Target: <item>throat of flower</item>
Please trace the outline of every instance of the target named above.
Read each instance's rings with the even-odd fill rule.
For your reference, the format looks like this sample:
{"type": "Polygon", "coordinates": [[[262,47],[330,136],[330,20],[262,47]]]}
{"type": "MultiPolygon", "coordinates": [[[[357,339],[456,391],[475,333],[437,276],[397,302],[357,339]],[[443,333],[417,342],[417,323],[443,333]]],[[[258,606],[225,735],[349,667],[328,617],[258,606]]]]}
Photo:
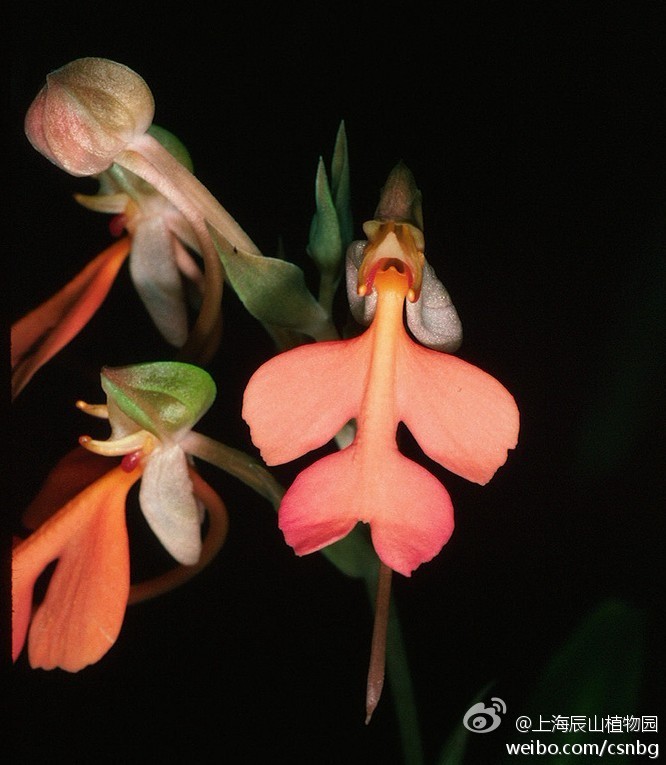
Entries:
{"type": "Polygon", "coordinates": [[[393,365],[397,344],[404,333],[403,316],[403,310],[405,299],[409,291],[409,277],[407,273],[399,270],[391,263],[387,263],[374,277],[375,286],[378,296],[377,308],[375,318],[373,322],[373,369],[381,369],[387,364],[393,365]]]}
{"type": "Polygon", "coordinates": [[[371,221],[364,227],[368,233],[369,239],[361,265],[358,272],[357,294],[364,297],[376,284],[377,274],[387,271],[391,267],[407,276],[408,281],[406,296],[410,302],[415,302],[418,298],[421,290],[424,255],[417,243],[418,236],[411,225],[390,220],[385,222],[371,221]]]}

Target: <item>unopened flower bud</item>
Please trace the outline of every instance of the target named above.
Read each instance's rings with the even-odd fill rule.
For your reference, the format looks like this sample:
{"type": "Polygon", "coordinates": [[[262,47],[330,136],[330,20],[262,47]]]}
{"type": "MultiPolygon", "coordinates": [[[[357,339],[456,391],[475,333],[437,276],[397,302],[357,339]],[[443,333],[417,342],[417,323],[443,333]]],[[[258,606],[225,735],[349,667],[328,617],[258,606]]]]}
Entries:
{"type": "Polygon", "coordinates": [[[423,232],[422,197],[411,172],[403,162],[399,162],[392,170],[381,191],[380,200],[375,212],[374,219],[381,222],[388,220],[409,224],[423,232]]]}
{"type": "Polygon", "coordinates": [[[97,174],[107,169],[113,162],[115,157],[135,138],[143,134],[151,124],[154,116],[154,101],[150,89],[140,76],[124,65],[101,58],[80,58],[48,74],[46,83],[29,108],[25,120],[25,133],[34,147],[55,164],[75,176],[85,176],[97,174]]]}

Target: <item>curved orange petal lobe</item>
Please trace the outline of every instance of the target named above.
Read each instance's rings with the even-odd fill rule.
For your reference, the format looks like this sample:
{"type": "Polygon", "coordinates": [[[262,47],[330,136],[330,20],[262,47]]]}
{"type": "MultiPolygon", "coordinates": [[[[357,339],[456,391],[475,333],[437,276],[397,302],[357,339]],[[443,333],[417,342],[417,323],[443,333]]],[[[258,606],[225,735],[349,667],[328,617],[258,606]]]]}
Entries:
{"type": "Polygon", "coordinates": [[[513,397],[495,378],[478,368],[454,356],[430,351],[406,338],[406,342],[401,343],[396,390],[398,414],[426,454],[449,470],[471,481],[484,484],[490,480],[498,468],[506,462],[508,449],[514,448],[517,442],[519,426],[519,413],[513,397]]]}
{"type": "Polygon", "coordinates": [[[15,323],[11,329],[12,396],[16,397],[28,383],[35,373],[76,336],[96,312],[108,293],[130,249],[129,237],[124,237],[105,250],[92,261],[76,276],[56,294],[15,323]]]}
{"type": "Polygon", "coordinates": [[[359,519],[355,497],[358,488],[357,483],[348,471],[353,464],[353,445],[340,452],[325,456],[299,474],[283,498],[278,513],[278,522],[287,542],[299,556],[322,549],[347,535],[353,528],[359,519]]]}
{"type": "Polygon", "coordinates": [[[279,354],[260,367],[251,378],[244,393],[242,416],[250,426],[253,442],[259,447],[263,459],[269,466],[290,461],[329,442],[348,420],[355,416],[359,408],[363,391],[365,357],[367,353],[367,341],[364,335],[350,340],[313,343],[279,354]]]}
{"type": "Polygon", "coordinates": [[[34,531],[68,502],[97,479],[109,472],[109,463],[108,459],[85,449],[81,447],[77,447],[62,458],[48,474],[46,480],[37,495],[28,506],[22,516],[22,523],[26,528],[34,531]]]}
{"type": "Polygon", "coordinates": [[[29,537],[16,547],[13,554],[13,599],[15,612],[19,617],[14,624],[14,656],[19,654],[23,644],[34,584],[38,576],[50,562],[57,558],[58,562],[48,587],[46,597],[34,614],[28,638],[28,649],[31,666],[49,669],[57,667],[74,672],[100,659],[115,642],[123,620],[129,589],[129,553],[125,517],[125,503],[127,492],[141,475],[140,469],[127,474],[121,467],[116,467],[71,500],[29,537]]]}
{"type": "Polygon", "coordinates": [[[428,471],[405,457],[395,448],[387,448],[378,453],[373,464],[364,463],[356,443],[341,452],[326,456],[302,472],[287,491],[279,510],[279,525],[287,541],[299,556],[314,552],[347,535],[358,521],[369,522],[374,547],[381,560],[392,569],[407,576],[422,563],[436,556],[451,536],[454,527],[452,503],[444,487],[428,471]]]}

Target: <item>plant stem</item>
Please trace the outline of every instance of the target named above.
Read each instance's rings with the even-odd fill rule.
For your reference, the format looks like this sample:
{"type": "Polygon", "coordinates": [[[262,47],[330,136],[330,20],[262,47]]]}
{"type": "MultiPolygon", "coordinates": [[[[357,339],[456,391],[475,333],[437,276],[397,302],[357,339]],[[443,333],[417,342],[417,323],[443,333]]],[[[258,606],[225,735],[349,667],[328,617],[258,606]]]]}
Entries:
{"type": "MultiPolygon", "coordinates": [[[[417,707],[399,618],[394,598],[390,596],[386,641],[386,669],[399,727],[405,765],[423,765],[424,761],[421,737],[418,720],[417,707]]],[[[365,577],[368,594],[374,604],[375,592],[378,588],[379,574],[365,577]]]]}
{"type": "Polygon", "coordinates": [[[211,464],[234,476],[253,489],[270,502],[277,511],[285,490],[262,465],[244,452],[225,445],[209,437],[195,431],[190,431],[181,442],[181,446],[186,452],[211,464]]]}

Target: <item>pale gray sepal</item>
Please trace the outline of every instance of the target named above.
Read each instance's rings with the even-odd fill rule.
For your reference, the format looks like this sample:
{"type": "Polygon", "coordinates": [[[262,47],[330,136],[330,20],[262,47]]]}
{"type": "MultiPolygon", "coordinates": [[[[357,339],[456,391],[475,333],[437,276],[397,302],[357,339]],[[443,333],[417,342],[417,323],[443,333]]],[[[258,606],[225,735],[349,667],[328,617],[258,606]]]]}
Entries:
{"type": "Polygon", "coordinates": [[[149,455],[141,482],[139,497],[141,509],[150,527],[166,550],[182,565],[193,565],[198,562],[202,547],[200,527],[202,517],[188,472],[186,456],[181,447],[177,445],[159,446],[149,455]]]}
{"type": "Polygon", "coordinates": [[[166,227],[162,219],[157,217],[144,219],[137,226],[132,239],[132,247],[129,259],[129,269],[132,280],[140,297],[157,328],[166,341],[177,347],[181,347],[186,341],[188,331],[186,302],[180,273],[176,263],[174,234],[166,227]]]}
{"type": "MultiPolygon", "coordinates": [[[[462,326],[455,308],[447,291],[428,262],[424,261],[421,292],[418,300],[414,302],[406,301],[406,315],[408,327],[416,339],[425,346],[442,351],[452,353],[460,347],[462,340],[462,326]]],[[[377,307],[377,294],[374,289],[364,296],[358,296],[358,271],[363,259],[367,241],[354,241],[347,250],[346,263],[346,281],[349,305],[353,317],[360,324],[367,326],[372,322],[377,307]]]]}
{"type": "Polygon", "coordinates": [[[365,248],[368,242],[364,240],[352,241],[347,250],[346,257],[346,283],[348,300],[353,318],[360,324],[366,326],[370,324],[375,314],[377,302],[377,295],[374,289],[365,296],[358,296],[358,271],[364,256],[365,248]]]}
{"type": "Polygon", "coordinates": [[[462,326],[456,310],[447,291],[428,262],[424,261],[421,292],[417,301],[406,303],[406,315],[408,327],[416,339],[422,344],[433,349],[451,353],[457,350],[462,342],[462,326]]]}

